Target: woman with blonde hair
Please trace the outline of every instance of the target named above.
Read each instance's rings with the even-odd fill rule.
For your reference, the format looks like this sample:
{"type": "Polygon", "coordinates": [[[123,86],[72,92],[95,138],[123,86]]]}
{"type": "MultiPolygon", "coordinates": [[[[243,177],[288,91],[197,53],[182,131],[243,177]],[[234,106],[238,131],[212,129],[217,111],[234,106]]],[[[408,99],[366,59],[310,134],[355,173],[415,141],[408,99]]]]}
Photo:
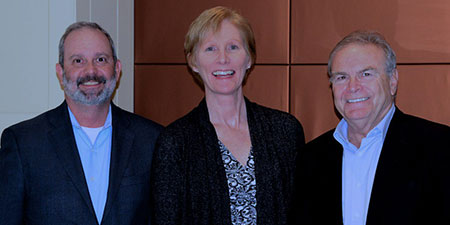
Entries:
{"type": "Polygon", "coordinates": [[[243,94],[242,86],[255,62],[256,54],[253,32],[247,20],[231,9],[219,6],[204,11],[191,25],[185,39],[185,54],[190,68],[196,78],[204,86],[205,97],[196,108],[167,127],[160,137],[154,157],[152,174],[153,224],[193,224],[197,225],[242,224],[286,224],[286,215],[291,196],[296,157],[299,150],[304,144],[303,128],[296,118],[287,113],[261,106],[248,100],[243,94]]]}

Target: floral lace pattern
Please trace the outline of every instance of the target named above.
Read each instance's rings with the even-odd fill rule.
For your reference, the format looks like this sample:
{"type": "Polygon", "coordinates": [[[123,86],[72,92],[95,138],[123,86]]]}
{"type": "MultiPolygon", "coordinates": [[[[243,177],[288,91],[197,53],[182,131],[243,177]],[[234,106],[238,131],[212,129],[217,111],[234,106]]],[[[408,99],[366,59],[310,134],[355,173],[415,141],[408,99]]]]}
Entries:
{"type": "Polygon", "coordinates": [[[229,191],[231,215],[231,220],[233,225],[256,225],[257,214],[256,209],[256,180],[252,147],[250,150],[250,154],[246,166],[244,166],[236,160],[229,150],[224,145],[220,140],[219,142],[220,150],[221,152],[227,178],[229,191]]]}

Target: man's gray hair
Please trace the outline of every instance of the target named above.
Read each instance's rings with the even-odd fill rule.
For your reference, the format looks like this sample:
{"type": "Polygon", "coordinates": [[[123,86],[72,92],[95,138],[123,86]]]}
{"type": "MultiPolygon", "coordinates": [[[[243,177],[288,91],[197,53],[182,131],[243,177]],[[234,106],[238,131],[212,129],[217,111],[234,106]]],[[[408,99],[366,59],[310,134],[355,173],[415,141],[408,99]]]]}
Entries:
{"type": "Polygon", "coordinates": [[[329,57],[328,64],[328,76],[331,77],[332,75],[332,62],[336,53],[343,48],[348,45],[353,44],[363,44],[361,45],[370,44],[375,45],[384,51],[386,60],[385,71],[388,76],[391,77],[396,68],[396,55],[394,51],[389,44],[381,34],[377,32],[373,31],[358,30],[351,33],[345,37],[339,42],[337,44],[331,52],[329,57]]]}
{"type": "Polygon", "coordinates": [[[94,22],[79,21],[72,24],[65,30],[65,32],[61,38],[59,44],[59,63],[63,69],[64,67],[64,44],[67,37],[71,32],[84,28],[89,28],[98,30],[102,32],[107,38],[109,42],[112,52],[113,56],[114,64],[115,65],[117,61],[117,55],[116,55],[114,43],[109,33],[96,23],[94,22]]]}

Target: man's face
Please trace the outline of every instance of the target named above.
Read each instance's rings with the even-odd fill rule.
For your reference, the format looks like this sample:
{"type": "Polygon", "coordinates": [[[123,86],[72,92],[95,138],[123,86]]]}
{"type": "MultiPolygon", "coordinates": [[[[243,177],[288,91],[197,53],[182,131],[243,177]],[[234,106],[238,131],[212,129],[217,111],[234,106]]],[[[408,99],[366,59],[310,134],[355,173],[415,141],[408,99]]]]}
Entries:
{"type": "Polygon", "coordinates": [[[102,104],[108,101],[113,93],[119,77],[121,66],[119,61],[114,65],[112,50],[106,37],[101,31],[89,28],[81,28],[70,33],[67,37],[64,44],[64,69],[58,63],[56,70],[61,84],[64,88],[65,96],[71,100],[86,105],[97,105],[102,104]]]}
{"type": "Polygon", "coordinates": [[[341,49],[336,53],[332,63],[331,80],[335,106],[348,123],[352,123],[367,126],[371,129],[377,125],[387,113],[394,100],[394,96],[397,89],[397,85],[398,75],[396,69],[390,78],[385,71],[386,59],[383,50],[376,46],[371,44],[349,44],[341,49]]]}

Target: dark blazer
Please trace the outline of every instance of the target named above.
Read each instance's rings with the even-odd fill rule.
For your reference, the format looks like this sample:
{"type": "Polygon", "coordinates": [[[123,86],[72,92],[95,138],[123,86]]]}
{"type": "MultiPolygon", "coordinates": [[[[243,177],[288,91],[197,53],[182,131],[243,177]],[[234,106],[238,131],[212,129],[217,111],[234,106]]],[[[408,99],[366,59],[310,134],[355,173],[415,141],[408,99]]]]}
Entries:
{"type": "MultiPolygon", "coordinates": [[[[57,225],[68,224],[93,225],[98,224],[88,190],[80,158],[78,152],[68,111],[67,105],[64,101],[59,107],[42,114],[30,120],[22,122],[5,129],[1,137],[0,168],[0,225],[28,224],[57,225]]],[[[153,149],[158,135],[162,127],[151,121],[125,111],[112,104],[112,142],[109,184],[105,209],[101,224],[109,225],[140,224],[148,224],[149,217],[150,179],[150,173],[153,149]]]]}
{"type": "MultiPolygon", "coordinates": [[[[208,110],[204,99],[198,107],[182,118],[169,125],[159,138],[154,157],[152,176],[152,189],[154,216],[154,225],[166,224],[181,225],[185,224],[196,225],[220,225],[231,224],[229,193],[225,171],[215,130],[209,119],[208,110]]],[[[296,154],[304,146],[304,136],[301,124],[290,114],[261,106],[246,100],[247,116],[255,163],[257,211],[257,217],[258,225],[269,225],[286,224],[288,204],[291,198],[296,154]]]]}
{"type": "MultiPolygon", "coordinates": [[[[408,115],[404,114],[397,108],[389,126],[378,163],[370,200],[366,225],[395,225],[450,224],[450,156],[449,151],[450,127],[408,115]]],[[[333,129],[309,143],[299,160],[298,164],[294,206],[291,214],[292,224],[342,224],[342,162],[343,148],[333,137],[333,129]]]]}

